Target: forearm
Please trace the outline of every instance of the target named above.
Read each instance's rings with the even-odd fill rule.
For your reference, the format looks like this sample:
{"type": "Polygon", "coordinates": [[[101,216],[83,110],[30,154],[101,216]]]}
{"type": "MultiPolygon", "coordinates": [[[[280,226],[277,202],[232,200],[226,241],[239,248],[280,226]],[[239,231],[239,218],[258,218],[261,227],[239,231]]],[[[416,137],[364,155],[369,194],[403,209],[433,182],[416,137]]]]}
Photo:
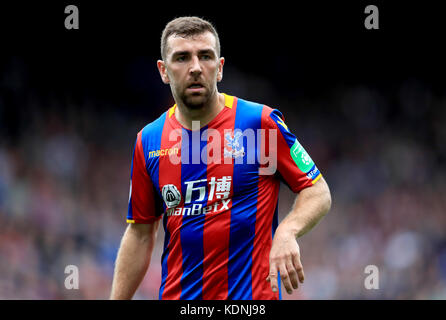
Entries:
{"type": "MultiPolygon", "coordinates": [[[[111,294],[110,299],[131,299],[142,281],[149,266],[154,245],[156,237],[156,230],[152,230],[142,235],[140,231],[138,233],[135,229],[142,226],[129,225],[124,234],[119,251],[117,256],[111,294]]],[[[158,224],[157,222],[150,228],[157,228],[158,224]]]]}
{"type": "Polygon", "coordinates": [[[314,185],[301,191],[295,202],[291,211],[280,224],[279,228],[288,232],[290,232],[297,238],[305,234],[313,228],[329,210],[331,206],[331,197],[329,189],[323,177],[314,185]]]}

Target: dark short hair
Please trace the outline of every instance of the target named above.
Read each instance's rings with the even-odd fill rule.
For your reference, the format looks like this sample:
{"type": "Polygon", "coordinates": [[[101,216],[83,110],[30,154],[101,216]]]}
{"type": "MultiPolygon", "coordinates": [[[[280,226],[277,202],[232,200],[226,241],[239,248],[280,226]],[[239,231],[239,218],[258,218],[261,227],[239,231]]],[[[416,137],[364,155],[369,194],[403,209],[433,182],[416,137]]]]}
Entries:
{"type": "Polygon", "coordinates": [[[192,16],[190,17],[180,17],[173,20],[168,23],[164,29],[162,33],[161,42],[161,56],[163,60],[166,58],[167,44],[167,40],[169,36],[173,35],[177,35],[183,37],[189,37],[201,34],[208,31],[212,33],[215,36],[216,40],[217,55],[220,56],[220,43],[218,35],[214,26],[208,21],[198,17],[192,16]]]}

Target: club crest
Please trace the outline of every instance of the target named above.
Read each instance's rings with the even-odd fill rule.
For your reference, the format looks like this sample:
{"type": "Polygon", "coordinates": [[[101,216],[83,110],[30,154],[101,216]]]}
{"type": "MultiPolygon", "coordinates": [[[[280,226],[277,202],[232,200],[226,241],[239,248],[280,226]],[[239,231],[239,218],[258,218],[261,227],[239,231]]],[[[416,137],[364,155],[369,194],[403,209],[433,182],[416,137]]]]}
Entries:
{"type": "Polygon", "coordinates": [[[240,145],[240,137],[242,137],[242,133],[238,131],[234,133],[234,137],[232,138],[231,134],[227,133],[225,134],[225,138],[226,142],[224,150],[224,156],[226,157],[230,157],[234,158],[243,157],[245,154],[244,147],[240,145]]]}

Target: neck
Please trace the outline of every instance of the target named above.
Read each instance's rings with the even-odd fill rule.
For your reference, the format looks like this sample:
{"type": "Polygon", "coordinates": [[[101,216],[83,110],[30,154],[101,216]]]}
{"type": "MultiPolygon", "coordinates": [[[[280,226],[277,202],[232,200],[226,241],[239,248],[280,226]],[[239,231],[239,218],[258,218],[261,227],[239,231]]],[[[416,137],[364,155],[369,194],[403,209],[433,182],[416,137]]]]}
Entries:
{"type": "Polygon", "coordinates": [[[199,121],[201,128],[205,126],[217,116],[220,111],[224,108],[225,102],[224,96],[216,91],[209,100],[209,101],[200,108],[194,109],[189,108],[181,103],[177,103],[177,107],[175,111],[175,116],[179,123],[186,128],[192,130],[192,121],[199,121]]]}

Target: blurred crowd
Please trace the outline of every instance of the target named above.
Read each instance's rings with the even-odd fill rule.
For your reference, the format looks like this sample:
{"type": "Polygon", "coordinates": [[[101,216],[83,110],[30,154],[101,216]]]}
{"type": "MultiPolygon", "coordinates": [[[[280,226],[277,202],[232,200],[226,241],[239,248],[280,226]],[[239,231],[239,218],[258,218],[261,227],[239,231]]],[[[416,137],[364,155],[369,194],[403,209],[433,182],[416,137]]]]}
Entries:
{"type": "MultiPolygon", "coordinates": [[[[387,88],[362,83],[350,84],[336,84],[317,95],[280,95],[270,80],[245,73],[228,65],[219,91],[264,103],[283,111],[286,122],[312,157],[330,186],[333,202],[332,209],[315,228],[299,240],[306,280],[291,296],[282,291],[284,299],[446,299],[446,174],[444,165],[446,158],[446,93],[417,78],[404,79],[387,88]],[[368,265],[376,266],[379,272],[379,289],[367,289],[364,284],[368,274],[364,271],[368,265]]],[[[126,223],[131,154],[136,133],[171,105],[168,89],[161,91],[157,106],[148,106],[143,113],[127,112],[125,104],[117,106],[92,94],[72,95],[50,89],[42,90],[32,81],[25,59],[15,58],[4,64],[0,78],[0,299],[107,299],[110,293],[115,258],[126,223]],[[79,289],[70,290],[65,287],[65,267],[73,264],[79,269],[79,289]]],[[[161,226],[150,268],[134,299],[157,299],[161,276],[160,262],[164,235],[161,226]]],[[[280,195],[279,210],[281,219],[287,214],[296,196],[282,184],[280,195]]],[[[153,83],[139,83],[140,89],[153,83]]],[[[153,84],[161,80],[154,74],[153,84]]]]}

